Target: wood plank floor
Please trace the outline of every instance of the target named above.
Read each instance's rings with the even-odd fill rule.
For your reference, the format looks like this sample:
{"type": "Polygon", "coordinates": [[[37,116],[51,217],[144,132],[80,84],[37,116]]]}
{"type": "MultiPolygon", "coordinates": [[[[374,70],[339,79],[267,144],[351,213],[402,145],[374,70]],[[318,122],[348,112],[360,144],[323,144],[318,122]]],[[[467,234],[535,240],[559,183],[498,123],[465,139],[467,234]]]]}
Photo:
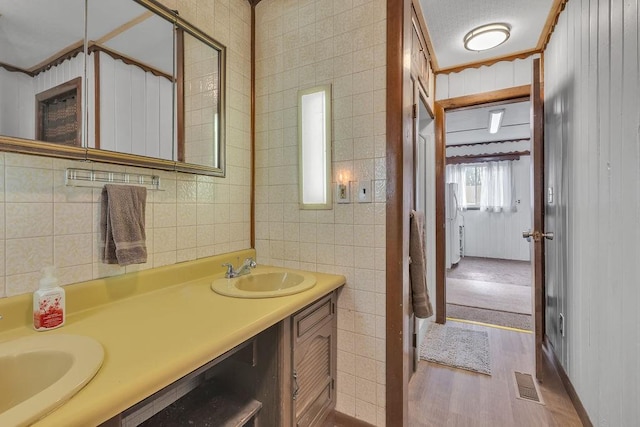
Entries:
{"type": "Polygon", "coordinates": [[[545,358],[544,378],[540,388],[545,405],[527,401],[516,398],[517,392],[514,381],[514,371],[533,374],[533,335],[525,333],[484,326],[448,321],[449,325],[488,331],[489,335],[492,375],[488,376],[424,361],[419,361],[419,366],[409,385],[409,427],[434,426],[440,427],[447,426],[536,426],[578,426],[582,425],[557,373],[545,358]]]}

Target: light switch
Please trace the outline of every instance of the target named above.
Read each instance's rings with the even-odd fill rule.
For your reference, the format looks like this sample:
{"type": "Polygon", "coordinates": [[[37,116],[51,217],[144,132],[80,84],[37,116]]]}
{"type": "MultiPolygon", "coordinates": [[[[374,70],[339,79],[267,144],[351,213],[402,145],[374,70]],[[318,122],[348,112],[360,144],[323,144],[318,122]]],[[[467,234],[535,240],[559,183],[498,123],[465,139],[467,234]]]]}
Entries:
{"type": "Polygon", "coordinates": [[[553,197],[554,199],[553,191],[553,187],[548,187],[547,202],[549,205],[553,204],[553,197]]]}
{"type": "Polygon", "coordinates": [[[373,198],[372,189],[372,181],[369,180],[357,181],[357,203],[371,203],[373,198]]]}

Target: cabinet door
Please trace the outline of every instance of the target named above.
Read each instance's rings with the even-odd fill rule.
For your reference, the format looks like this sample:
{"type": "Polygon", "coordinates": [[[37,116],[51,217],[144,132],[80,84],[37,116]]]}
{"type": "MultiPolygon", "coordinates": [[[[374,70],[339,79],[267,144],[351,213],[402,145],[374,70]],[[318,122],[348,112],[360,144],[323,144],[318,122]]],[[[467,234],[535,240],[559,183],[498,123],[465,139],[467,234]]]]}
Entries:
{"type": "Polygon", "coordinates": [[[424,91],[427,96],[429,96],[429,79],[430,67],[428,54],[426,50],[423,50],[420,54],[420,59],[421,67],[419,77],[420,82],[424,91]]]}
{"type": "Polygon", "coordinates": [[[328,412],[335,404],[335,364],[336,356],[335,351],[336,339],[334,317],[326,320],[322,326],[306,339],[294,346],[293,359],[293,382],[294,410],[296,422],[296,426],[311,426],[316,425],[323,420],[328,412]]]}
{"type": "Polygon", "coordinates": [[[412,24],[412,31],[411,54],[411,75],[415,78],[420,75],[421,69],[421,62],[422,48],[418,34],[416,28],[412,24]]]}
{"type": "Polygon", "coordinates": [[[293,315],[291,319],[291,385],[289,398],[292,403],[292,416],[296,426],[319,426],[335,405],[335,385],[337,352],[336,345],[337,340],[336,293],[332,292],[299,312],[293,315]]]}

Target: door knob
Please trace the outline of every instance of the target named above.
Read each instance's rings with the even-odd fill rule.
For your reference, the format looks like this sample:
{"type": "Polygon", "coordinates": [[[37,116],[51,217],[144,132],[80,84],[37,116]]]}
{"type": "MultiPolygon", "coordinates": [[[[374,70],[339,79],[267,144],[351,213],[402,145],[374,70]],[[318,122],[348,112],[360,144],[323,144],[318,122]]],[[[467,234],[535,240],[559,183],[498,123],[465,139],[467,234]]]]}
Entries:
{"type": "Polygon", "coordinates": [[[532,237],[535,242],[539,241],[543,238],[547,239],[548,240],[553,240],[554,238],[554,233],[552,232],[542,233],[538,231],[533,231],[529,230],[527,231],[523,231],[522,233],[522,237],[526,239],[530,242],[532,237]]]}

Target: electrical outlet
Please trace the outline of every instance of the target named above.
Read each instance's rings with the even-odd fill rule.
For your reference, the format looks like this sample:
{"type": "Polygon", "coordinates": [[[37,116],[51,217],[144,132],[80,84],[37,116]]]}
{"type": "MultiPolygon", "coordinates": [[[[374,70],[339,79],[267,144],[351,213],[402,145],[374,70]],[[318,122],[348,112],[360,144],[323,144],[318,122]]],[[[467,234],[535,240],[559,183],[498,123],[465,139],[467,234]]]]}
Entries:
{"type": "Polygon", "coordinates": [[[336,197],[337,203],[343,204],[347,203],[351,203],[350,191],[350,187],[349,183],[338,183],[336,186],[336,197]]]}
{"type": "Polygon", "coordinates": [[[561,312],[559,315],[559,331],[562,337],[565,337],[565,332],[566,332],[564,315],[561,312]]]}

